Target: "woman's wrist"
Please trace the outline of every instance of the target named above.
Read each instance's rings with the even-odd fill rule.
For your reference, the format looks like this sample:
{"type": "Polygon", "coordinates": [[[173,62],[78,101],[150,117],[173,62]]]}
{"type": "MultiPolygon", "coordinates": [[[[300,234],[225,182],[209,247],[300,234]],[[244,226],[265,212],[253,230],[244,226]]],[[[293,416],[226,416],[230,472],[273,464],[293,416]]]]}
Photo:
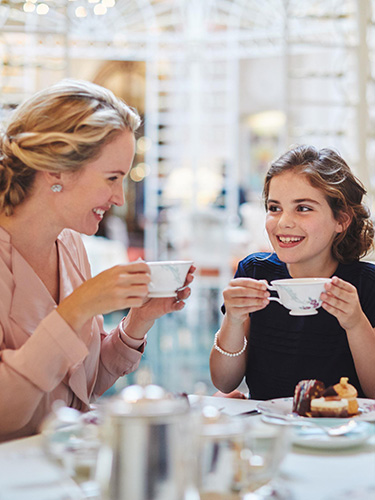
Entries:
{"type": "Polygon", "coordinates": [[[58,305],[56,310],[60,315],[69,325],[74,331],[79,331],[88,320],[91,316],[84,314],[84,308],[75,301],[71,294],[58,305]]]}
{"type": "Polygon", "coordinates": [[[138,340],[142,340],[146,335],[154,323],[154,320],[150,321],[145,321],[140,318],[136,310],[134,314],[131,308],[128,314],[122,321],[122,328],[128,337],[138,340]]]}

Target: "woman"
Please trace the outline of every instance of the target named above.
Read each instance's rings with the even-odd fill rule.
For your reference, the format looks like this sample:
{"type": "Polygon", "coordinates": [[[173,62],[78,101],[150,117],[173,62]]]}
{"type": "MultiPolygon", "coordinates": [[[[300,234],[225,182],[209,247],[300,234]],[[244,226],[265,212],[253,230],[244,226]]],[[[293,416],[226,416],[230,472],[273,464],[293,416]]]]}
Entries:
{"type": "Polygon", "coordinates": [[[375,398],[375,265],[359,260],[373,248],[374,229],[369,212],[363,203],[364,188],[338,153],[329,149],[318,150],[309,146],[300,146],[284,154],[272,164],[266,176],[263,193],[267,212],[266,229],[275,253],[252,254],[239,263],[235,277],[224,291],[225,314],[221,328],[216,335],[210,361],[211,375],[215,386],[223,392],[228,393],[237,387],[245,375],[251,398],[268,399],[293,396],[295,386],[301,379],[319,379],[328,386],[338,383],[342,376],[349,377],[350,383],[356,387],[360,397],[375,398]],[[269,293],[264,282],[279,278],[332,277],[321,297],[323,306],[315,316],[291,316],[285,308],[269,299],[269,293]]]}
{"type": "MultiPolygon", "coordinates": [[[[83,411],[121,376],[137,368],[146,344],[146,335],[157,317],[183,308],[191,289],[180,291],[176,299],[148,299],[149,268],[144,261],[113,267],[92,278],[86,253],[79,233],[94,235],[104,215],[112,206],[124,204],[123,180],[131,167],[134,154],[134,133],[141,121],[136,112],[114,96],[109,90],[87,82],[65,80],[38,93],[15,111],[0,143],[0,434],[0,441],[35,434],[57,398],[73,408],[83,411]],[[129,313],[109,335],[104,332],[102,314],[130,308],[129,313]]],[[[186,280],[187,285],[192,281],[193,267],[186,280]]]]}

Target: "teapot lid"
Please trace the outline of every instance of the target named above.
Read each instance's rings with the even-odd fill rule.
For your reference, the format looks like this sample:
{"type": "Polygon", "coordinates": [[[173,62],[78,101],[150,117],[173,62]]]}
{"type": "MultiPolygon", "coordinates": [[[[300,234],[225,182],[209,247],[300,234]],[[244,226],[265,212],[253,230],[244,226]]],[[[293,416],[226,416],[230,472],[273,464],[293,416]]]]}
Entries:
{"type": "Polygon", "coordinates": [[[116,396],[111,399],[107,407],[110,414],[117,416],[162,416],[185,413],[189,411],[190,405],[187,397],[183,396],[176,396],[168,392],[163,388],[157,385],[151,384],[146,386],[136,385],[132,385],[125,388],[116,396]]]}

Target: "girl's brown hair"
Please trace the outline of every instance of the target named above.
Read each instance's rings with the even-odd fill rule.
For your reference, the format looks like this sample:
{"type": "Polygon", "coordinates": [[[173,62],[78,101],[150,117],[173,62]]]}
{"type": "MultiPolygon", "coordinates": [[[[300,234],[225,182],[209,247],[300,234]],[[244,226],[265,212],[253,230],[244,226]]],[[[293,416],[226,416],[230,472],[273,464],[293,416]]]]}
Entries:
{"type": "Polygon", "coordinates": [[[343,214],[347,214],[352,219],[347,228],[342,232],[336,235],[332,247],[332,255],[338,261],[344,263],[359,259],[364,256],[373,248],[374,226],[370,216],[370,211],[363,203],[363,197],[366,193],[364,186],[353,174],[350,168],[340,155],[333,150],[326,148],[319,150],[312,146],[302,145],[287,152],[271,164],[265,179],[263,191],[263,198],[267,208],[270,184],[273,177],[292,170],[306,176],[312,186],[318,189],[324,194],[336,220],[343,221],[343,214]]]}
{"type": "Polygon", "coordinates": [[[75,172],[80,170],[85,164],[98,156],[103,146],[112,140],[125,129],[134,132],[140,124],[140,118],[137,112],[128,106],[108,89],[86,81],[66,79],[37,93],[18,107],[12,115],[10,123],[0,137],[0,211],[9,216],[13,214],[14,208],[24,200],[32,190],[36,171],[63,172],[75,172]]]}

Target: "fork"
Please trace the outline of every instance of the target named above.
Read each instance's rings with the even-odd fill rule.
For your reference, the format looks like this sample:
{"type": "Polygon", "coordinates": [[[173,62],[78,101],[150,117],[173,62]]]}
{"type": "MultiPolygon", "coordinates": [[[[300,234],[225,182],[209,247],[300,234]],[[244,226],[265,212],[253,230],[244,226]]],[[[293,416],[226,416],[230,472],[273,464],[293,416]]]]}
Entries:
{"type": "Polygon", "coordinates": [[[358,425],[356,421],[352,419],[336,426],[328,427],[311,420],[297,418],[290,415],[286,416],[282,415],[268,414],[263,414],[261,418],[264,422],[269,423],[275,423],[283,425],[290,425],[302,427],[308,426],[320,429],[328,435],[332,437],[343,436],[354,430],[358,425]]]}

